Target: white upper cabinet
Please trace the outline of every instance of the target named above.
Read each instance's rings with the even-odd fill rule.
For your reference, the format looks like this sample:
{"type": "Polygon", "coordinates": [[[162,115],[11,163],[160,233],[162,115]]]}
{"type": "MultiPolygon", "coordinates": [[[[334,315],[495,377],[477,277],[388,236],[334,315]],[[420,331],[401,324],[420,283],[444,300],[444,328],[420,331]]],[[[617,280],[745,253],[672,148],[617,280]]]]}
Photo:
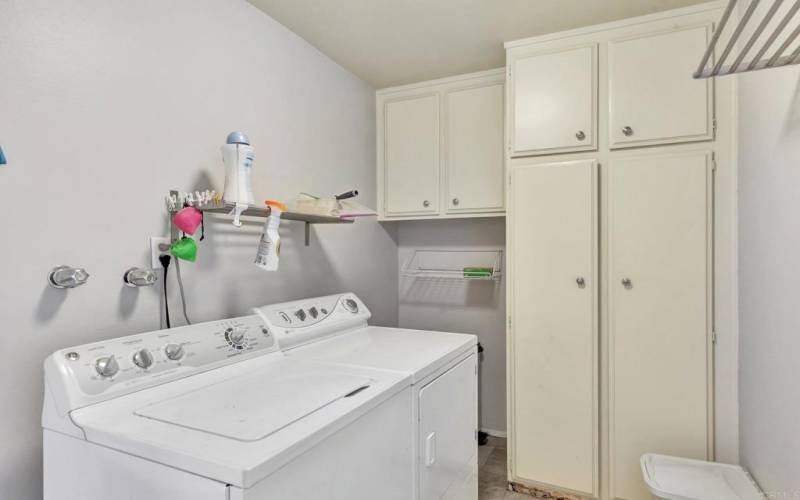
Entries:
{"type": "Polygon", "coordinates": [[[509,107],[510,141],[510,156],[540,155],[563,152],[593,150],[597,148],[596,120],[597,98],[597,44],[591,44],[572,48],[546,51],[524,51],[510,54],[509,61],[510,67],[511,103],[509,107]]]}
{"type": "Polygon", "coordinates": [[[711,79],[694,80],[692,74],[709,41],[711,25],[700,25],[611,40],[608,45],[609,131],[609,147],[616,148],[707,140],[713,139],[713,84],[711,79]]]}
{"type": "Polygon", "coordinates": [[[383,220],[471,217],[503,215],[505,208],[504,176],[505,172],[504,130],[505,82],[504,69],[477,73],[377,91],[377,141],[378,161],[377,184],[379,217],[383,220]]]}
{"type": "Polygon", "coordinates": [[[501,82],[484,86],[455,90],[447,93],[445,99],[446,133],[446,178],[447,196],[445,200],[446,211],[453,213],[492,211],[502,211],[504,207],[504,156],[503,152],[504,98],[504,86],[501,82]]]}
{"type": "Polygon", "coordinates": [[[439,147],[439,95],[433,94],[387,102],[385,109],[385,203],[386,214],[434,214],[438,212],[440,152],[439,147]]]}

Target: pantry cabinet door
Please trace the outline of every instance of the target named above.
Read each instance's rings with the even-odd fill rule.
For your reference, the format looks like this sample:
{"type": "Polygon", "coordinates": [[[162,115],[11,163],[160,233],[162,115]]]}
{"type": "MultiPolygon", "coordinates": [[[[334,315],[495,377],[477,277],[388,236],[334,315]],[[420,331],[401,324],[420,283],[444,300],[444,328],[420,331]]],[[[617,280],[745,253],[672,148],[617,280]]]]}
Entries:
{"type": "Polygon", "coordinates": [[[504,106],[504,84],[500,82],[485,86],[452,90],[445,95],[445,112],[446,132],[445,136],[447,197],[445,201],[446,208],[449,213],[472,212],[494,212],[504,210],[504,152],[503,148],[504,106]]]}
{"type": "Polygon", "coordinates": [[[615,148],[707,140],[713,139],[713,79],[694,79],[692,75],[709,41],[711,28],[709,24],[615,40],[608,43],[609,114],[610,120],[609,137],[610,147],[615,148]]]}
{"type": "Polygon", "coordinates": [[[517,167],[512,170],[509,217],[511,319],[509,345],[512,480],[537,484],[547,489],[576,492],[586,496],[598,496],[598,383],[597,164],[590,160],[517,167]]]}
{"type": "Polygon", "coordinates": [[[523,53],[511,55],[510,62],[511,68],[510,81],[511,89],[510,122],[511,156],[541,155],[561,152],[593,150],[597,148],[596,131],[597,82],[597,44],[592,44],[568,49],[542,53],[523,53]]]}
{"type": "Polygon", "coordinates": [[[643,453],[656,453],[705,460],[712,458],[712,356],[711,331],[712,309],[712,159],[710,153],[701,152],[663,154],[612,160],[608,174],[609,280],[609,438],[611,498],[637,500],[650,497],[642,478],[639,461],[643,453]]]}
{"type": "Polygon", "coordinates": [[[439,210],[440,150],[439,125],[439,102],[438,93],[389,101],[385,102],[384,169],[384,195],[385,211],[387,215],[412,215],[437,214],[439,210]]]}

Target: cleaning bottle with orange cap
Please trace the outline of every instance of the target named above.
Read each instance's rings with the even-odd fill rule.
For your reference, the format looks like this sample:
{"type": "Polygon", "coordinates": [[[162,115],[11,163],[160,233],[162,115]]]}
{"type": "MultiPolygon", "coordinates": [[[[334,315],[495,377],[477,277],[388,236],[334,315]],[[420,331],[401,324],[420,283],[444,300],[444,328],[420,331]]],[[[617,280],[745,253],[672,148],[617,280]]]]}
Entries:
{"type": "Polygon", "coordinates": [[[278,271],[280,251],[280,244],[279,227],[281,214],[287,210],[284,204],[274,200],[266,200],[268,214],[261,237],[255,261],[256,266],[266,271],[278,271]]]}

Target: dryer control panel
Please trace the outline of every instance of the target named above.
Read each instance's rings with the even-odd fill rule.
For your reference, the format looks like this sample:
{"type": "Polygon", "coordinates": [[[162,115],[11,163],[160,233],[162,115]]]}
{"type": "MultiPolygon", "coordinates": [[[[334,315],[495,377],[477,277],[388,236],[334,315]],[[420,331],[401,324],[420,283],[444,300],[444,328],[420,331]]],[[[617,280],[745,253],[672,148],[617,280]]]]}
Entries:
{"type": "Polygon", "coordinates": [[[275,336],[265,321],[255,315],[143,333],[60,350],[51,355],[45,362],[45,370],[51,390],[66,393],[60,396],[70,402],[66,405],[71,409],[77,404],[88,404],[238,361],[279,351],[275,336]]]}
{"type": "Polygon", "coordinates": [[[282,350],[287,350],[329,336],[344,333],[358,327],[366,326],[371,314],[365,304],[352,293],[340,294],[263,306],[254,310],[263,318],[274,333],[282,350]]]}

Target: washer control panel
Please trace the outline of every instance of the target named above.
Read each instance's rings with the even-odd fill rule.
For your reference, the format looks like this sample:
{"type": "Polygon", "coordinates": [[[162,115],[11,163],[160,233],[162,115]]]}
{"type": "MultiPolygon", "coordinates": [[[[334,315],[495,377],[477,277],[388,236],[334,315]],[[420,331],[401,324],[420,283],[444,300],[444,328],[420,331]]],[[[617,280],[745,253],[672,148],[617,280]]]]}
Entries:
{"type": "Polygon", "coordinates": [[[192,325],[140,334],[57,351],[48,361],[58,363],[61,375],[74,379],[65,383],[75,382],[82,393],[90,396],[116,390],[124,391],[152,383],[154,379],[174,378],[254,356],[279,351],[275,337],[266,322],[257,315],[192,325]]]}
{"type": "Polygon", "coordinates": [[[366,306],[353,294],[348,293],[264,306],[255,310],[267,323],[274,333],[282,350],[289,349],[321,338],[348,331],[360,326],[366,326],[370,313],[366,306]]]}

